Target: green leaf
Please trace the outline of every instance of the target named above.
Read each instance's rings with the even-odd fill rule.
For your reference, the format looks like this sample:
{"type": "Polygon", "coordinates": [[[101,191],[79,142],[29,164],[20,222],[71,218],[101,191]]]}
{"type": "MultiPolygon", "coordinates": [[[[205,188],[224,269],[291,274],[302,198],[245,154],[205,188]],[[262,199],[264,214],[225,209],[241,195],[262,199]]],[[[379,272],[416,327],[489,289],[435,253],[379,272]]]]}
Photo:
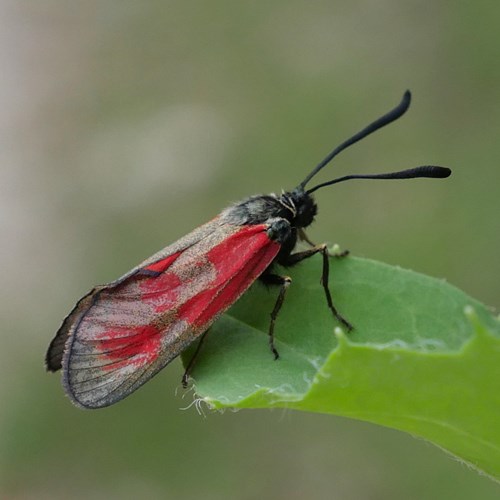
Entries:
{"type": "MultiPolygon", "coordinates": [[[[444,281],[373,261],[351,257],[331,260],[330,284],[336,307],[355,326],[351,333],[342,332],[328,309],[320,282],[321,260],[318,256],[289,271],[293,281],[276,324],[276,345],[281,359],[274,361],[268,345],[269,316],[278,292],[273,288],[268,290],[258,283],[211,329],[192,374],[197,395],[212,408],[261,408],[282,407],[347,416],[402,430],[429,440],[494,478],[500,477],[500,323],[486,307],[444,281]]],[[[190,359],[191,349],[184,358],[190,359]]]]}

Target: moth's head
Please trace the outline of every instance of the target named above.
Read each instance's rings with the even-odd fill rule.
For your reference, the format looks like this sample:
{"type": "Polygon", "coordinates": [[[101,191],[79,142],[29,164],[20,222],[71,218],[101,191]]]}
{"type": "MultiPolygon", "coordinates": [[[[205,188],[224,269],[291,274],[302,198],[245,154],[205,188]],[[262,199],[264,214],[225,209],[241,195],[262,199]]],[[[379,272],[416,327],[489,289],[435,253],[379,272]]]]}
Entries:
{"type": "Polygon", "coordinates": [[[293,214],[290,221],[293,226],[299,228],[308,227],[313,221],[317,213],[317,205],[312,196],[299,186],[292,191],[283,193],[280,197],[280,202],[289,208],[290,213],[293,214]]]}

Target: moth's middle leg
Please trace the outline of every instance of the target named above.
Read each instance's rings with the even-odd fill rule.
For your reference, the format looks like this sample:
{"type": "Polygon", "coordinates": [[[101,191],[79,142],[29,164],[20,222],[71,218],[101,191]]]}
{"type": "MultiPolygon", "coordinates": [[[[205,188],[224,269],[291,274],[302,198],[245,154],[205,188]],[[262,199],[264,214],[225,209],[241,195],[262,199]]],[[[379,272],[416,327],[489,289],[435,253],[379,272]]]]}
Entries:
{"type": "Polygon", "coordinates": [[[274,344],[274,334],[275,322],[279,312],[283,304],[287,289],[292,281],[290,277],[269,273],[265,273],[258,278],[266,285],[280,285],[280,291],[274,307],[271,313],[271,320],[268,333],[269,335],[269,345],[272,353],[273,353],[275,360],[279,358],[279,354],[274,344]]]}

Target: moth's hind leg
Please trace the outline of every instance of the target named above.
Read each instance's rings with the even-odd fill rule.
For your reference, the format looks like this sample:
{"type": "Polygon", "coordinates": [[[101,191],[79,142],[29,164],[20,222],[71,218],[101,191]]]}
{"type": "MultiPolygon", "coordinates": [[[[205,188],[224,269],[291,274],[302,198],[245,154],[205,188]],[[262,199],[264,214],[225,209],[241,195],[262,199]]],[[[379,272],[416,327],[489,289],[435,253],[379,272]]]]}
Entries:
{"type": "Polygon", "coordinates": [[[189,361],[185,369],[181,382],[184,389],[186,389],[188,385],[188,381],[193,368],[195,364],[201,350],[202,345],[210,329],[207,329],[201,336],[195,351],[193,355],[189,361]]]}
{"type": "Polygon", "coordinates": [[[258,278],[266,285],[280,285],[280,291],[274,307],[271,313],[271,320],[268,333],[269,335],[269,345],[272,353],[273,353],[275,360],[279,358],[279,354],[274,344],[274,334],[275,322],[279,312],[283,304],[287,289],[292,281],[290,277],[269,273],[265,273],[258,278]]]}

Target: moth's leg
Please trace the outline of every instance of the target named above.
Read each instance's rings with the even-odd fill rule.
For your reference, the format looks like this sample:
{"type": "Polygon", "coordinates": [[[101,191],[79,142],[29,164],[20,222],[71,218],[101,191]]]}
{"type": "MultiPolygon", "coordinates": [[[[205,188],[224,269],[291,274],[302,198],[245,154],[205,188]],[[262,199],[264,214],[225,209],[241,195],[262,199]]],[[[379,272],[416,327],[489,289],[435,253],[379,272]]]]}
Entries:
{"type": "Polygon", "coordinates": [[[310,240],[305,231],[303,228],[299,228],[298,231],[298,236],[301,241],[305,241],[308,245],[312,247],[316,247],[317,245],[313,242],[310,240]]]}
{"type": "Polygon", "coordinates": [[[195,351],[188,364],[182,377],[182,385],[184,389],[187,388],[190,375],[193,368],[200,352],[203,343],[210,329],[207,329],[201,336],[195,351]]]}
{"type": "MultiPolygon", "coordinates": [[[[316,248],[320,246],[311,241],[307,235],[303,228],[299,228],[298,231],[298,236],[301,241],[304,241],[313,248],[316,248]]],[[[346,256],[350,254],[349,250],[345,250],[340,252],[335,252],[331,253],[328,249],[327,251],[328,255],[332,257],[341,258],[346,256]]]]}
{"type": "Polygon", "coordinates": [[[281,263],[286,266],[294,265],[301,261],[310,257],[317,253],[321,253],[323,257],[323,264],[321,281],[325,294],[328,306],[336,319],[346,327],[349,331],[353,329],[353,326],[338,312],[333,303],[329,287],[329,256],[327,244],[321,244],[310,249],[287,256],[281,263]]]}
{"type": "Polygon", "coordinates": [[[331,256],[337,258],[342,258],[348,256],[350,253],[350,251],[346,249],[340,252],[328,253],[330,257],[331,256]]]}
{"type": "Polygon", "coordinates": [[[269,345],[272,353],[273,353],[275,360],[279,358],[279,354],[274,344],[274,332],[275,322],[279,312],[283,304],[286,292],[288,287],[292,281],[290,277],[286,276],[282,276],[269,273],[261,275],[260,280],[267,285],[280,285],[280,291],[271,315],[271,320],[268,333],[269,333],[269,345]]]}

